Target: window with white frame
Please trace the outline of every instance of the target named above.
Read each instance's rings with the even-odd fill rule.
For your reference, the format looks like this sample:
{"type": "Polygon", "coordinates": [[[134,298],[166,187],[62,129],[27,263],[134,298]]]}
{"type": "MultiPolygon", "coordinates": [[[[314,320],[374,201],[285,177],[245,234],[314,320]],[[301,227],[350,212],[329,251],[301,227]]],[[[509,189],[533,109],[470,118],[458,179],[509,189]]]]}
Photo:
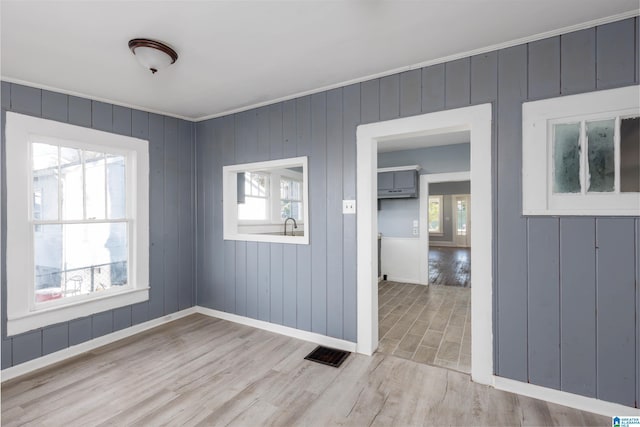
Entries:
{"type": "Polygon", "coordinates": [[[245,172],[240,175],[245,178],[238,183],[243,185],[243,191],[239,193],[243,194],[243,199],[238,201],[238,217],[239,221],[254,221],[267,222],[271,219],[270,192],[270,178],[269,174],[258,172],[245,172]]]}
{"type": "Polygon", "coordinates": [[[141,140],[14,113],[7,113],[6,135],[7,181],[7,297],[8,331],[9,335],[138,302],[148,300],[148,142],[141,140]]]}
{"type": "Polygon", "coordinates": [[[303,211],[302,180],[291,176],[281,175],[280,178],[280,202],[279,217],[281,221],[285,221],[288,218],[292,218],[298,221],[303,221],[303,211]]]}
{"type": "Polygon", "coordinates": [[[527,103],[523,104],[523,214],[541,215],[640,215],[640,92],[638,86],[623,88],[582,94],[527,103]]]}
{"type": "Polygon", "coordinates": [[[430,234],[443,234],[443,195],[435,195],[433,196],[429,196],[428,203],[428,230],[430,234]]]}

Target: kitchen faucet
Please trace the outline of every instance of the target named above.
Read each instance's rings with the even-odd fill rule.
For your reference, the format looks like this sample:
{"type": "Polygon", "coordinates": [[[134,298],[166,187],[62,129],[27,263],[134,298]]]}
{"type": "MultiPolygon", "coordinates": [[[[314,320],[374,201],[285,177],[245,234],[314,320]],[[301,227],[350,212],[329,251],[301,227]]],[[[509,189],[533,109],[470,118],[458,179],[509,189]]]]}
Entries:
{"type": "Polygon", "coordinates": [[[285,237],[287,234],[286,232],[287,228],[287,224],[289,220],[292,220],[293,222],[292,235],[293,237],[294,233],[293,229],[297,229],[297,223],[295,219],[291,217],[289,217],[285,220],[284,225],[284,233],[285,237]]]}

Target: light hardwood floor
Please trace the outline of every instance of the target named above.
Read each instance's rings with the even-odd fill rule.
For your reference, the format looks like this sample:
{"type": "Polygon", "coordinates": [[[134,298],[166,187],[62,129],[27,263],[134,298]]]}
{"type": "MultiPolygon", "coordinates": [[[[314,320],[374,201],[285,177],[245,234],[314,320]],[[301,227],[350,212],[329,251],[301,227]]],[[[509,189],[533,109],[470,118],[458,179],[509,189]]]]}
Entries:
{"type": "Polygon", "coordinates": [[[444,367],[467,373],[471,372],[471,339],[470,288],[451,286],[432,285],[428,286],[386,281],[381,281],[378,286],[379,291],[379,344],[378,351],[418,362],[444,367]]]}
{"type": "Polygon", "coordinates": [[[371,357],[353,354],[337,369],[304,360],[304,356],[315,348],[313,344],[256,329],[198,315],[193,315],[99,349],[68,362],[2,385],[2,425],[64,426],[187,425],[285,426],[302,425],[404,426],[413,425],[609,425],[611,419],[474,384],[467,375],[378,353],[371,357]]]}

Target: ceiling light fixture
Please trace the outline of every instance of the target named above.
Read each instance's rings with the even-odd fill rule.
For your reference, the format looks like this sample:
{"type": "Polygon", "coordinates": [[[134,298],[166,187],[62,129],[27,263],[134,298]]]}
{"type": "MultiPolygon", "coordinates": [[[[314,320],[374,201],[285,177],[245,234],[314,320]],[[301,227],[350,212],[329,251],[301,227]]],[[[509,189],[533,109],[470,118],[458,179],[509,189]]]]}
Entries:
{"type": "Polygon", "coordinates": [[[145,68],[150,70],[154,74],[159,70],[163,69],[176,62],[178,55],[175,50],[163,43],[149,39],[139,38],[129,40],[128,46],[137,59],[145,68]]]}

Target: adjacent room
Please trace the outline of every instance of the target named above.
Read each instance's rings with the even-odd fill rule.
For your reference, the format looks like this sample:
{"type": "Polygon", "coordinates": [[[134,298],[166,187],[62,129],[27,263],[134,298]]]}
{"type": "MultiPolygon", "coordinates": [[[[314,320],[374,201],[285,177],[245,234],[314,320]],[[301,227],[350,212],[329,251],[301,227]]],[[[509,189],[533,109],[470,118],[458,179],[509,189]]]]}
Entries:
{"type": "Polygon", "coordinates": [[[0,396],[2,425],[235,425],[587,425],[632,424],[640,412],[640,9],[637,0],[335,1],[4,1],[0,2],[0,396]]]}

